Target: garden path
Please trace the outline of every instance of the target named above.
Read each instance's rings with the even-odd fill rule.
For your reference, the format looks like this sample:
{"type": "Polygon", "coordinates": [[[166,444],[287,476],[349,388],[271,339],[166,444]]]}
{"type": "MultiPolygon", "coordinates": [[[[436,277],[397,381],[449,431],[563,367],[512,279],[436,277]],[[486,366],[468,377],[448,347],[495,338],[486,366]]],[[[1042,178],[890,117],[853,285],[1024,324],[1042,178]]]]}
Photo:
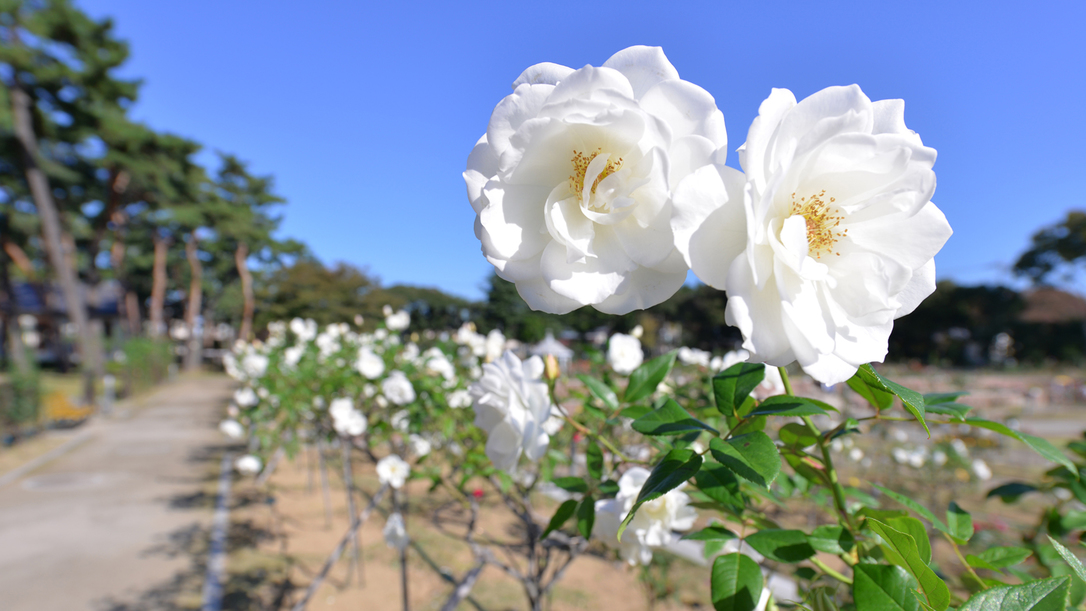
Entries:
{"type": "Polygon", "coordinates": [[[214,504],[214,482],[226,443],[216,427],[233,384],[223,376],[186,377],[154,391],[136,407],[120,405],[112,418],[101,418],[84,425],[87,439],[63,455],[0,488],[0,608],[12,611],[40,611],[63,610],[128,611],[175,608],[178,596],[201,585],[203,556],[192,552],[205,547],[214,504]]]}

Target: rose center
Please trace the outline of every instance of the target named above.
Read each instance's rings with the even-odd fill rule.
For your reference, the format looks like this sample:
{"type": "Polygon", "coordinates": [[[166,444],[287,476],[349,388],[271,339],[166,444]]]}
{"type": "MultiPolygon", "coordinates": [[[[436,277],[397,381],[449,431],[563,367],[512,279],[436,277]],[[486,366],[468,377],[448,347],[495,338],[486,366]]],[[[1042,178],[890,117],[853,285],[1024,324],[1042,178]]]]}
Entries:
{"type": "Polygon", "coordinates": [[[570,189],[574,192],[585,207],[594,212],[608,212],[608,206],[606,202],[596,202],[593,197],[600,182],[622,168],[623,158],[613,159],[609,158],[598,173],[593,172],[595,176],[588,175],[592,162],[602,153],[602,149],[598,148],[587,155],[574,149],[571,161],[573,168],[573,174],[569,176],[570,189]],[[587,197],[590,201],[585,201],[585,188],[586,180],[591,180],[591,186],[587,197]]]}
{"type": "Polygon", "coordinates": [[[840,252],[833,251],[838,240],[847,236],[848,229],[839,230],[837,229],[844,217],[832,205],[836,199],[832,197],[826,198],[826,192],[823,190],[816,194],[796,200],[796,194],[792,193],[791,215],[799,215],[805,219],[809,255],[819,260],[823,254],[832,253],[840,257],[840,252]]]}

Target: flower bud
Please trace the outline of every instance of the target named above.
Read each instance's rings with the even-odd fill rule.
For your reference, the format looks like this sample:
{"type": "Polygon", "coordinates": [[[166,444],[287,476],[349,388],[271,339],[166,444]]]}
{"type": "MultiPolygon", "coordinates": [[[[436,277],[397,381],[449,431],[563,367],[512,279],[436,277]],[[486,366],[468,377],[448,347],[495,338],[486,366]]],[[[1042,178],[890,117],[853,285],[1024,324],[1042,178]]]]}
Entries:
{"type": "Polygon", "coordinates": [[[553,354],[548,354],[545,358],[544,366],[545,364],[544,373],[545,379],[552,382],[558,379],[560,375],[560,367],[557,359],[553,354]]]}

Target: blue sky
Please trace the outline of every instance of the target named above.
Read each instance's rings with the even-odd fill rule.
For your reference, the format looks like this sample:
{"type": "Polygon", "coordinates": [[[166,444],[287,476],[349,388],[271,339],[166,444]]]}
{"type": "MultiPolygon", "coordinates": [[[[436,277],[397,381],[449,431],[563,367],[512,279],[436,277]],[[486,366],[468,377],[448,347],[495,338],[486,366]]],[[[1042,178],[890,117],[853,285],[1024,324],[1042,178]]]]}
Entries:
{"type": "Polygon", "coordinates": [[[967,283],[1011,281],[1007,270],[1039,227],[1059,220],[1070,207],[1086,208],[1086,112],[1086,2],[1063,2],[799,2],[350,2],[75,0],[91,16],[114,18],[118,35],[131,43],[132,57],[123,73],[146,81],[133,116],[158,129],[177,133],[250,161],[256,173],[274,174],[278,193],[288,199],[281,234],[304,240],[324,262],[345,261],[368,268],[384,282],[434,286],[471,298],[480,297],[490,267],[480,253],[461,175],[469,150],[485,128],[491,111],[524,67],[546,60],[571,66],[598,65],[616,51],[634,44],[660,45],[683,77],[713,93],[728,125],[731,166],[760,103],[773,87],[787,87],[800,99],[827,86],[858,83],[872,99],[904,98],[907,124],[939,152],[935,199],[956,232],[936,260],[940,277],[967,283]]]}

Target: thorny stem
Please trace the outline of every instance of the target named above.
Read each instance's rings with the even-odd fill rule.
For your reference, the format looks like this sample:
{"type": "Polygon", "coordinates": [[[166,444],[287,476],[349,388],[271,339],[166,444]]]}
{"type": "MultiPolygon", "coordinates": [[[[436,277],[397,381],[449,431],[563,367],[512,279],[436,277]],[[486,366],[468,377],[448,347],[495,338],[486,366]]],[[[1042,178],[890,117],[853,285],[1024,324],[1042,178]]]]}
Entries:
{"type": "MultiPolygon", "coordinates": [[[[826,475],[830,482],[836,508],[840,514],[843,521],[850,531],[855,534],[857,530],[851,516],[848,512],[844,496],[844,491],[839,481],[838,475],[832,461],[829,448],[824,437],[809,416],[802,416],[802,420],[816,439],[822,455],[826,475]]],[[[795,396],[785,367],[778,367],[787,396],[795,396]]]]}

